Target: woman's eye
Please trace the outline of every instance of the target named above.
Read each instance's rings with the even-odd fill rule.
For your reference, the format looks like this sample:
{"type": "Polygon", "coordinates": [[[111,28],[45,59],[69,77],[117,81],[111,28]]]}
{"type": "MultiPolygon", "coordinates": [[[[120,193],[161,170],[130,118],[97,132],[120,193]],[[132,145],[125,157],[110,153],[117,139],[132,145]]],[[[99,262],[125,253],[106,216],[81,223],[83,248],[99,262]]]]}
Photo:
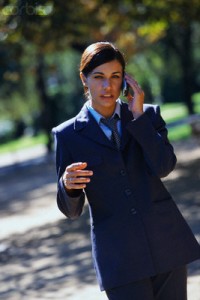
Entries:
{"type": "Polygon", "coordinates": [[[98,79],[102,79],[103,77],[99,75],[95,76],[94,78],[98,79]]]}

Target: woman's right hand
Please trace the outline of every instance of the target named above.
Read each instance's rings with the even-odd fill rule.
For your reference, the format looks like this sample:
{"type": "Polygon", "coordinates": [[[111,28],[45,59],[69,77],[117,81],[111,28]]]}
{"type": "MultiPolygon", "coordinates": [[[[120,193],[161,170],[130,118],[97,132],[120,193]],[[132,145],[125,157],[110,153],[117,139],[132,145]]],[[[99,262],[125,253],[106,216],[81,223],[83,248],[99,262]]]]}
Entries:
{"type": "Polygon", "coordinates": [[[126,73],[125,75],[125,79],[133,91],[134,92],[134,96],[130,95],[132,94],[130,92],[127,97],[129,110],[133,113],[134,118],[136,119],[143,114],[143,111],[144,95],[145,97],[144,92],[140,86],[137,82],[133,77],[126,73]]]}
{"type": "Polygon", "coordinates": [[[87,163],[85,162],[77,162],[79,163],[74,163],[66,167],[65,171],[62,177],[64,185],[67,191],[80,189],[84,189],[86,186],[86,184],[90,182],[90,178],[89,177],[93,175],[93,172],[89,170],[85,170],[86,166],[87,168],[87,163]]]}

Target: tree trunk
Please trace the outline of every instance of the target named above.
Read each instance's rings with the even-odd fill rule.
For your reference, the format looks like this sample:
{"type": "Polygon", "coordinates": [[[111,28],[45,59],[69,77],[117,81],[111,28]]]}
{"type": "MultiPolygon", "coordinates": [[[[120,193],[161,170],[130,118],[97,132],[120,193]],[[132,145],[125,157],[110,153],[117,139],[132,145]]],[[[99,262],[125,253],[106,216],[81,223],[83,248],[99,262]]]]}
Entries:
{"type": "Polygon", "coordinates": [[[192,100],[193,86],[192,81],[195,80],[191,77],[193,77],[193,69],[192,48],[192,33],[191,26],[189,25],[184,27],[184,29],[182,33],[182,50],[180,53],[180,59],[182,70],[183,91],[183,95],[184,99],[183,99],[187,107],[189,114],[194,114],[194,108],[192,100]]]}
{"type": "Polygon", "coordinates": [[[36,83],[38,91],[40,98],[41,108],[42,106],[40,120],[41,118],[41,126],[44,131],[45,135],[46,133],[47,141],[46,145],[47,147],[47,151],[50,153],[52,150],[53,144],[51,131],[52,127],[52,112],[50,108],[50,100],[46,89],[46,85],[44,75],[44,67],[45,69],[43,55],[40,54],[38,57],[38,65],[36,69],[36,74],[37,78],[36,79],[36,83]]]}

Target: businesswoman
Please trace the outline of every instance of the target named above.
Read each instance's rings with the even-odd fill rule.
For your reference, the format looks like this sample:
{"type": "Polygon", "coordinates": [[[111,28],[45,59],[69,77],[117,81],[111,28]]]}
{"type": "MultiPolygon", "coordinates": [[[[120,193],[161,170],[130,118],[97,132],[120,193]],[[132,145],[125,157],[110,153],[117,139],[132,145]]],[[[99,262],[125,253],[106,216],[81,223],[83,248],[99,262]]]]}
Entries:
{"type": "Polygon", "coordinates": [[[186,283],[186,265],[200,257],[200,247],[160,178],[167,176],[175,167],[176,159],[173,149],[167,137],[167,131],[158,106],[144,104],[144,93],[135,78],[125,73],[125,61],[121,52],[112,44],[108,42],[98,42],[89,46],[82,55],[80,66],[80,77],[82,81],[87,101],[78,115],[53,129],[56,142],[56,161],[58,177],[58,189],[57,200],[58,206],[62,213],[71,219],[75,219],[81,215],[86,195],[88,200],[91,220],[91,230],[92,252],[96,274],[101,290],[105,290],[109,300],[187,300],[186,283]],[[127,98],[127,103],[120,100],[120,94],[123,88],[127,98]]]}

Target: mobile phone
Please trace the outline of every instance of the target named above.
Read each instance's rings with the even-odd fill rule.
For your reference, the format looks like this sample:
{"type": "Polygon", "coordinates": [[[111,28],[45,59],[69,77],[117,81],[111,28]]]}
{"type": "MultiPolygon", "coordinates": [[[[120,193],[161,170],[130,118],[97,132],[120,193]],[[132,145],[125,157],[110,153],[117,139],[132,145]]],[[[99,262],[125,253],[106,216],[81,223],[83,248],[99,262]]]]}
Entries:
{"type": "Polygon", "coordinates": [[[128,97],[129,90],[129,86],[125,79],[126,78],[123,78],[122,87],[122,95],[126,97],[127,95],[128,97]]]}

